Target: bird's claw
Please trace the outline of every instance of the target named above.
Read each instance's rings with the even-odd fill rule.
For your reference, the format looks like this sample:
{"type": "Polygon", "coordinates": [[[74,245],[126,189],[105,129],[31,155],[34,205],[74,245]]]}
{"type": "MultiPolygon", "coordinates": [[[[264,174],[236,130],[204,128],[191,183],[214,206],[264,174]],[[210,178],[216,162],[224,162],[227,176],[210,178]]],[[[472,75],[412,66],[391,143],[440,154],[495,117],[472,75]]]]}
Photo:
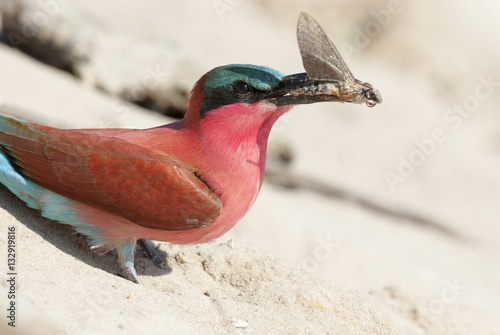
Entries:
{"type": "Polygon", "coordinates": [[[125,273],[126,278],[135,283],[141,285],[139,286],[143,286],[143,285],[137,274],[136,270],[135,270],[134,266],[129,266],[131,267],[125,266],[124,265],[123,270],[125,273]]]}
{"type": "Polygon", "coordinates": [[[172,270],[171,269],[166,262],[159,254],[156,250],[151,241],[146,239],[140,239],[136,242],[150,258],[154,264],[158,267],[162,269],[168,270],[172,270]]]}

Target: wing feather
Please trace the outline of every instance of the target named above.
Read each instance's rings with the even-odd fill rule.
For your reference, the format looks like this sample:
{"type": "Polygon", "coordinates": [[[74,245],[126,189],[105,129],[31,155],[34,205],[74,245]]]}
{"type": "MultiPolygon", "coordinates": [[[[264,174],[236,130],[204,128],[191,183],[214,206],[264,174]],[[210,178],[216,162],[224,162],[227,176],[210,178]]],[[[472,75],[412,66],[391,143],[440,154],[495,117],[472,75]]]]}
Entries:
{"type": "Polygon", "coordinates": [[[142,146],[135,145],[120,138],[112,131],[107,133],[102,130],[62,130],[28,123],[0,116],[0,146],[20,173],[37,184],[50,190],[77,201],[120,215],[141,226],[163,230],[182,230],[204,227],[214,222],[221,213],[222,205],[219,198],[196,174],[193,168],[184,166],[174,158],[165,153],[153,152],[142,146]]]}

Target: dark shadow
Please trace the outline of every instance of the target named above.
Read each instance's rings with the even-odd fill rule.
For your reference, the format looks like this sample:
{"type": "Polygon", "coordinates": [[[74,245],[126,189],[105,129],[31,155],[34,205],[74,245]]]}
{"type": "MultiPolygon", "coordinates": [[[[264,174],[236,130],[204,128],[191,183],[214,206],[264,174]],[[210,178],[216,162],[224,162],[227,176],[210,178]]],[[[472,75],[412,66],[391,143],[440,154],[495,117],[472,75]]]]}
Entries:
{"type": "MultiPolygon", "coordinates": [[[[26,204],[9,191],[4,185],[0,184],[0,208],[4,209],[26,227],[60,250],[82,261],[88,265],[102,270],[112,275],[122,276],[122,272],[118,263],[115,253],[109,253],[101,256],[92,251],[88,245],[86,237],[76,232],[71,226],[47,219],[40,215],[40,211],[29,208],[26,204]]],[[[137,272],[139,276],[161,276],[170,273],[171,270],[168,264],[166,269],[161,269],[154,265],[141,249],[137,247],[135,263],[137,272]]],[[[155,250],[166,260],[167,253],[157,249],[155,250]]],[[[19,237],[19,243],[22,243],[22,237],[19,237]]],[[[47,269],[47,271],[54,271],[57,269],[47,269]]]]}
{"type": "Polygon", "coordinates": [[[471,240],[448,226],[432,219],[409,211],[388,206],[376,201],[350,191],[309,178],[280,171],[266,170],[266,180],[270,183],[277,186],[288,189],[301,189],[317,193],[318,194],[352,203],[381,215],[389,216],[410,223],[428,228],[453,238],[464,240],[471,240]]]}

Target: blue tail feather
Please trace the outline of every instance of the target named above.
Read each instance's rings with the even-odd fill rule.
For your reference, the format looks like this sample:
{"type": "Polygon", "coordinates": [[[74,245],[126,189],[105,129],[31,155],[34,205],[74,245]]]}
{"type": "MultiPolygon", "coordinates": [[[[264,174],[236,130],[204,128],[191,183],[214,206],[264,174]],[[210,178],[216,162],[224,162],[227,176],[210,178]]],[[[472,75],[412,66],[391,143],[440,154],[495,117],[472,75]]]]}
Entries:
{"type": "Polygon", "coordinates": [[[89,237],[92,245],[97,246],[102,245],[108,242],[102,235],[102,230],[98,227],[79,221],[80,214],[74,208],[72,200],[46,189],[26,179],[13,168],[5,154],[0,151],[0,182],[19,198],[25,202],[30,208],[41,210],[43,216],[50,219],[72,225],[77,231],[89,237]]]}

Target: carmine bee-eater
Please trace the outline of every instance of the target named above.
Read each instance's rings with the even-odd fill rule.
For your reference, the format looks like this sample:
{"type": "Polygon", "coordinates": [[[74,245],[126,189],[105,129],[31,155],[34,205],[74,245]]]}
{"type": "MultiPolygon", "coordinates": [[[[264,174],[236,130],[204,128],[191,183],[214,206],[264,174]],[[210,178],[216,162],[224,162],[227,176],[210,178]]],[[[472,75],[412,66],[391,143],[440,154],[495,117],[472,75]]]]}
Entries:
{"type": "Polygon", "coordinates": [[[263,181],[268,136],[275,121],[295,105],[325,101],[335,101],[374,104],[381,102],[380,94],[369,85],[354,78],[335,48],[321,28],[309,15],[302,13],[299,20],[297,33],[306,73],[286,76],[268,67],[249,65],[230,65],[218,67],[202,76],[191,91],[185,116],[180,121],[150,129],[95,129],[63,130],[0,116],[0,182],[31,207],[40,210],[44,217],[72,225],[79,232],[88,236],[92,247],[102,254],[116,249],[120,264],[129,280],[140,283],[134,267],[134,254],[137,241],[159,267],[163,263],[148,240],[157,240],[180,244],[191,244],[209,241],[223,234],[233,227],[255,202],[263,181]]]}

